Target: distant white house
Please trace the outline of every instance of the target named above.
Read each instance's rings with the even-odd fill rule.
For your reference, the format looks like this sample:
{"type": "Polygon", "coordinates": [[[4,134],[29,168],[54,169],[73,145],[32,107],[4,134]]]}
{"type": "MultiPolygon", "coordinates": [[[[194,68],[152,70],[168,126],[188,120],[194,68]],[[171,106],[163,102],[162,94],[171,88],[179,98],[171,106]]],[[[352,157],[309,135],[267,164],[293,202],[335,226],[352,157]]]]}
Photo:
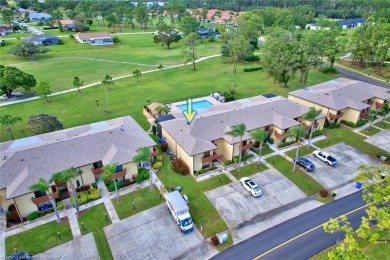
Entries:
{"type": "Polygon", "coordinates": [[[39,22],[39,21],[43,22],[47,22],[51,19],[51,15],[46,13],[41,13],[35,12],[37,13],[31,13],[29,14],[30,22],[39,22]]]}
{"type": "Polygon", "coordinates": [[[350,19],[345,19],[336,21],[336,23],[344,29],[353,28],[362,26],[366,24],[366,21],[362,18],[354,18],[350,19]]]}
{"type": "Polygon", "coordinates": [[[109,33],[105,32],[91,33],[80,33],[82,32],[75,34],[75,39],[81,43],[88,43],[92,45],[109,45],[114,44],[113,41],[112,37],[109,33]]]}
{"type": "Polygon", "coordinates": [[[9,26],[0,26],[0,35],[2,36],[13,33],[13,28],[9,26]]]}

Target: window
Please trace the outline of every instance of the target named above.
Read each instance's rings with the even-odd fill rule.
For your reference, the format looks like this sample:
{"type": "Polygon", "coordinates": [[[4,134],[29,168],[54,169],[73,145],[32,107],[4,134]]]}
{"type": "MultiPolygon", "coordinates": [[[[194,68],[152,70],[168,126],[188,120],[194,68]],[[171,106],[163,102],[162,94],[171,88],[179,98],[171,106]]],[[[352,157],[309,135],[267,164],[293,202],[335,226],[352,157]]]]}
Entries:
{"type": "Polygon", "coordinates": [[[242,142],[242,145],[246,145],[247,144],[247,140],[246,140],[242,142]]]}
{"type": "Polygon", "coordinates": [[[270,125],[269,125],[265,127],[264,130],[265,131],[271,130],[270,129],[270,125]]]}
{"type": "Polygon", "coordinates": [[[210,156],[210,151],[205,152],[203,153],[203,157],[207,157],[210,156]]]}
{"type": "Polygon", "coordinates": [[[76,180],[76,183],[77,187],[80,187],[80,181],[78,180],[76,180]]]}
{"type": "Polygon", "coordinates": [[[102,166],[103,166],[101,161],[100,161],[93,163],[94,170],[95,169],[102,168],[102,166]]]}
{"type": "Polygon", "coordinates": [[[123,166],[122,165],[118,165],[116,168],[115,172],[117,172],[115,173],[119,172],[123,171],[123,166]]]}

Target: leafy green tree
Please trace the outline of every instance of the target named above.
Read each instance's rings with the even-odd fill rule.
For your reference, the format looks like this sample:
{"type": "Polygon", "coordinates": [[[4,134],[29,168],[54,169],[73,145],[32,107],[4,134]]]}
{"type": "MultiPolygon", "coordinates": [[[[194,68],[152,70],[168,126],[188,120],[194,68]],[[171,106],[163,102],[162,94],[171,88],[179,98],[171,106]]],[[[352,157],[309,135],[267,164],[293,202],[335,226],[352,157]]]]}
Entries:
{"type": "Polygon", "coordinates": [[[12,115],[8,114],[3,114],[1,115],[0,116],[0,124],[4,126],[6,126],[8,132],[9,132],[12,141],[13,139],[14,141],[14,137],[11,130],[11,125],[12,125],[20,121],[22,121],[22,118],[18,117],[13,117],[12,115]]]}
{"type": "Polygon", "coordinates": [[[5,94],[7,97],[11,97],[12,92],[16,89],[20,87],[27,91],[34,87],[35,87],[36,83],[35,77],[29,74],[28,74],[21,71],[15,67],[0,67],[0,92],[1,94],[5,94]]]}
{"type": "Polygon", "coordinates": [[[51,88],[49,84],[49,82],[39,81],[35,88],[35,89],[39,96],[46,99],[45,100],[46,103],[50,101],[48,101],[48,96],[52,94],[51,88]]]}
{"type": "Polygon", "coordinates": [[[136,20],[141,26],[144,31],[148,28],[149,16],[148,9],[145,3],[139,2],[138,2],[137,6],[134,10],[134,15],[136,20]]]}
{"type": "Polygon", "coordinates": [[[13,21],[14,15],[13,11],[10,9],[3,9],[0,11],[1,17],[3,22],[7,24],[9,26],[11,26],[11,22],[13,21]]]}
{"type": "Polygon", "coordinates": [[[79,93],[81,93],[80,86],[81,88],[84,84],[84,82],[80,80],[81,79],[77,76],[75,76],[73,80],[73,84],[74,88],[77,88],[79,93]]]}
{"type": "Polygon", "coordinates": [[[56,202],[53,196],[53,192],[50,185],[48,181],[43,178],[39,178],[37,183],[33,184],[28,188],[33,191],[45,192],[49,199],[52,204],[55,214],[57,218],[57,222],[59,222],[61,221],[57,210],[56,202]]]}
{"type": "Polygon", "coordinates": [[[345,51],[349,40],[348,39],[347,37],[337,37],[336,39],[335,37],[334,43],[328,46],[325,50],[325,54],[328,58],[330,63],[330,68],[332,68],[337,57],[336,55],[343,51],[345,51]]]}
{"type": "Polygon", "coordinates": [[[237,176],[239,175],[240,171],[241,162],[242,152],[242,140],[246,132],[246,128],[245,124],[236,124],[238,125],[233,125],[229,131],[225,132],[225,134],[233,137],[237,137],[240,139],[239,148],[239,159],[237,171],[237,176]]]}
{"type": "Polygon", "coordinates": [[[107,113],[111,112],[109,110],[109,108],[108,91],[106,90],[110,90],[110,85],[111,87],[114,83],[112,77],[108,75],[107,75],[103,78],[102,82],[101,82],[105,90],[106,102],[106,109],[107,107],[106,111],[107,113]]]}
{"type": "Polygon", "coordinates": [[[249,134],[255,141],[260,143],[258,155],[258,162],[257,167],[259,170],[260,166],[260,161],[262,149],[263,144],[266,139],[268,135],[268,133],[261,129],[256,129],[256,130],[249,133],[249,134]]]}
{"type": "Polygon", "coordinates": [[[57,21],[58,25],[58,28],[59,32],[64,32],[64,29],[62,24],[60,20],[57,21]]]}
{"type": "Polygon", "coordinates": [[[329,259],[369,259],[370,257],[365,254],[360,245],[360,241],[370,244],[373,244],[380,240],[383,232],[390,229],[390,170],[390,165],[362,165],[358,167],[359,173],[354,180],[361,182],[365,188],[362,190],[363,194],[363,199],[366,203],[367,207],[366,212],[366,216],[362,216],[362,221],[357,230],[353,230],[345,215],[338,219],[330,219],[328,223],[324,224],[324,230],[328,233],[341,232],[345,234],[345,239],[331,249],[328,255],[329,259]],[[371,223],[377,223],[373,227],[371,223]]]}
{"type": "Polygon", "coordinates": [[[136,82],[139,83],[139,79],[141,78],[142,74],[140,70],[136,69],[133,71],[133,75],[135,79],[136,77],[136,82]]]}
{"type": "Polygon", "coordinates": [[[180,38],[176,29],[172,26],[167,25],[165,22],[160,22],[157,26],[157,31],[155,35],[154,36],[154,42],[157,43],[161,44],[162,46],[166,45],[169,50],[171,44],[175,42],[179,42],[180,38]]]}
{"type": "Polygon", "coordinates": [[[297,127],[293,127],[288,130],[285,135],[286,138],[291,138],[297,141],[297,146],[296,153],[294,161],[293,171],[291,172],[295,173],[296,169],[296,164],[298,156],[299,158],[299,153],[301,142],[302,137],[304,137],[306,130],[304,126],[295,126],[297,127]]]}
{"type": "Polygon", "coordinates": [[[387,102],[383,104],[382,109],[381,107],[382,118],[381,123],[383,127],[385,123],[384,121],[386,117],[390,112],[390,106],[388,102],[387,102]]]}
{"type": "Polygon", "coordinates": [[[164,68],[162,64],[160,64],[157,68],[163,73],[164,68]]]}
{"type": "Polygon", "coordinates": [[[138,154],[135,156],[134,156],[132,161],[136,163],[145,162],[146,162],[147,168],[150,174],[151,185],[150,190],[153,191],[154,189],[153,176],[153,172],[152,172],[150,167],[151,161],[151,152],[150,147],[144,146],[146,147],[141,147],[139,150],[139,154],[138,154]]]}
{"type": "Polygon", "coordinates": [[[40,45],[36,45],[33,43],[28,41],[24,41],[20,43],[12,49],[11,48],[10,53],[18,57],[30,57],[33,59],[36,54],[41,54],[45,53],[49,51],[47,48],[40,45]]]}
{"type": "Polygon", "coordinates": [[[118,22],[117,18],[116,17],[112,12],[110,15],[109,13],[109,15],[105,17],[105,19],[107,22],[107,27],[112,28],[113,28],[115,34],[115,26],[118,22]]]}
{"type": "Polygon", "coordinates": [[[186,11],[186,6],[182,3],[178,1],[170,1],[166,4],[165,8],[168,14],[168,16],[170,19],[171,25],[173,26],[178,19],[179,23],[181,19],[184,15],[186,11]]]}
{"type": "Polygon", "coordinates": [[[193,65],[193,70],[196,70],[195,63],[196,65],[196,61],[198,58],[197,51],[197,47],[198,47],[200,42],[200,38],[198,34],[197,34],[193,32],[189,34],[183,39],[182,46],[183,46],[182,55],[186,60],[185,59],[185,64],[189,63],[190,61],[193,65]]]}
{"type": "Polygon", "coordinates": [[[310,127],[310,131],[308,144],[307,148],[309,149],[310,147],[312,136],[312,135],[314,131],[314,127],[316,118],[321,114],[322,110],[323,109],[318,109],[318,110],[314,107],[310,107],[308,112],[303,115],[303,119],[310,122],[311,126],[310,127]]]}
{"type": "Polygon", "coordinates": [[[195,31],[200,25],[200,24],[195,17],[189,16],[185,16],[180,22],[180,28],[181,30],[186,36],[195,31]]]}
{"type": "Polygon", "coordinates": [[[76,191],[73,183],[73,179],[81,175],[77,172],[80,170],[73,167],[70,167],[61,172],[54,173],[51,177],[49,181],[50,182],[54,182],[52,181],[59,182],[66,182],[71,192],[71,194],[75,203],[77,214],[79,213],[79,206],[77,200],[76,191]]]}
{"type": "Polygon", "coordinates": [[[236,73],[237,71],[237,65],[240,60],[240,56],[241,57],[246,53],[247,53],[249,43],[248,42],[243,36],[238,36],[240,37],[235,38],[230,42],[230,46],[229,55],[230,59],[233,64],[233,73],[236,73]]]}
{"type": "Polygon", "coordinates": [[[119,163],[113,163],[103,166],[102,169],[104,174],[101,176],[100,180],[104,182],[109,181],[113,181],[114,183],[116,194],[116,202],[119,203],[120,201],[119,196],[116,179],[114,177],[118,164],[119,163]]]}
{"type": "Polygon", "coordinates": [[[51,132],[64,129],[63,128],[63,124],[56,118],[58,117],[51,116],[47,114],[40,114],[36,115],[29,115],[27,124],[32,134],[35,135],[51,132]]]}
{"type": "Polygon", "coordinates": [[[226,84],[226,88],[227,88],[229,94],[233,96],[236,94],[238,85],[237,85],[235,81],[232,80],[230,81],[226,84]]]}

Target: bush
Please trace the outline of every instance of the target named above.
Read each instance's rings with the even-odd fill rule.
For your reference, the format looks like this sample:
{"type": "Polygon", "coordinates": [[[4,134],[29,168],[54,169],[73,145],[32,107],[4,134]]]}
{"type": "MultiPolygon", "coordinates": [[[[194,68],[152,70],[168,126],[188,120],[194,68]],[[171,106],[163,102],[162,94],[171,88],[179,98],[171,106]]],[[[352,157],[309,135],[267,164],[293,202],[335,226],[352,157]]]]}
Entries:
{"type": "Polygon", "coordinates": [[[218,167],[214,165],[210,167],[210,171],[212,171],[218,169],[218,167]]]}
{"type": "Polygon", "coordinates": [[[340,124],[336,123],[332,123],[328,124],[330,123],[325,123],[324,127],[330,129],[335,129],[340,127],[340,124]]]}
{"type": "Polygon", "coordinates": [[[341,120],[341,123],[347,126],[354,128],[356,127],[356,124],[350,121],[341,120]]]}
{"type": "MultiPolygon", "coordinates": [[[[254,157],[254,155],[252,154],[244,154],[241,156],[241,160],[242,162],[248,160],[250,158],[254,157]]],[[[234,162],[237,163],[238,163],[239,159],[239,156],[234,156],[233,159],[234,162]]]]}
{"type": "Polygon", "coordinates": [[[286,142],[281,144],[280,145],[279,143],[278,148],[282,148],[290,145],[296,143],[294,142],[286,142]]]}
{"type": "Polygon", "coordinates": [[[328,197],[329,194],[327,190],[323,190],[323,189],[319,191],[320,197],[324,198],[328,197]]]}
{"type": "Polygon", "coordinates": [[[94,189],[97,189],[97,183],[93,183],[91,184],[94,189]]]}
{"type": "Polygon", "coordinates": [[[168,144],[166,143],[162,144],[161,143],[161,148],[162,152],[166,152],[168,149],[168,144]]]}
{"type": "Polygon", "coordinates": [[[225,98],[225,102],[235,101],[234,100],[234,96],[230,95],[231,96],[226,96],[225,98]]]}
{"type": "Polygon", "coordinates": [[[58,26],[46,26],[41,29],[45,30],[56,29],[58,29],[58,26]]]}
{"type": "Polygon", "coordinates": [[[157,133],[157,126],[155,125],[152,126],[152,131],[153,135],[156,135],[157,133]]]}
{"type": "Polygon", "coordinates": [[[74,39],[74,36],[72,35],[67,36],[71,39],[74,39]]]}
{"type": "Polygon", "coordinates": [[[173,160],[172,162],[172,166],[175,172],[179,173],[183,175],[187,175],[189,173],[189,169],[187,165],[179,158],[180,159],[173,160]]]}
{"type": "Polygon", "coordinates": [[[57,210],[61,210],[65,208],[65,204],[64,201],[59,201],[57,204],[57,210]]]}
{"type": "Polygon", "coordinates": [[[141,183],[141,182],[150,178],[150,174],[148,170],[149,169],[144,168],[140,168],[138,171],[138,176],[137,174],[136,181],[137,183],[141,183]]]}
{"type": "Polygon", "coordinates": [[[253,56],[249,56],[245,58],[245,61],[251,61],[256,62],[260,61],[260,57],[256,55],[251,55],[253,56]]]}
{"type": "Polygon", "coordinates": [[[31,221],[40,217],[39,212],[35,211],[35,212],[30,213],[27,218],[28,221],[31,221]]]}
{"type": "MultiPolygon", "coordinates": [[[[84,192],[77,193],[76,197],[77,199],[78,205],[81,205],[87,203],[89,201],[89,197],[86,191],[82,191],[84,192]]],[[[72,195],[70,199],[71,200],[71,204],[74,206],[75,205],[74,200],[72,195]]]]}
{"type": "Polygon", "coordinates": [[[114,36],[113,39],[113,43],[116,44],[120,44],[121,43],[120,39],[116,36],[114,36]]]}
{"type": "Polygon", "coordinates": [[[16,207],[15,204],[11,204],[10,206],[9,204],[8,210],[9,212],[16,211],[16,207]]]}
{"type": "Polygon", "coordinates": [[[163,160],[163,156],[161,155],[157,155],[156,158],[157,163],[158,162],[162,162],[163,160]]]}
{"type": "MultiPolygon", "coordinates": [[[[115,191],[115,186],[114,181],[111,181],[109,184],[109,185],[108,189],[109,187],[109,192],[111,192],[115,191]]],[[[117,189],[119,189],[119,181],[117,180],[115,180],[117,189]]]]}
{"type": "Polygon", "coordinates": [[[153,164],[153,168],[156,169],[160,169],[162,166],[162,162],[157,162],[153,164]]]}
{"type": "Polygon", "coordinates": [[[243,71],[246,72],[250,72],[262,70],[262,67],[260,66],[258,67],[244,68],[243,71]]]}
{"type": "Polygon", "coordinates": [[[232,163],[232,161],[230,160],[226,160],[224,163],[225,166],[231,165],[232,163]]]}
{"type": "Polygon", "coordinates": [[[337,73],[337,69],[328,67],[323,67],[322,69],[321,67],[319,71],[325,74],[335,74],[337,73]]]}
{"type": "Polygon", "coordinates": [[[268,141],[268,143],[273,144],[274,144],[274,139],[273,138],[269,138],[268,141]]]}
{"type": "Polygon", "coordinates": [[[95,200],[100,198],[101,196],[100,190],[98,189],[92,189],[88,191],[89,195],[89,199],[91,200],[95,200]]]}
{"type": "Polygon", "coordinates": [[[198,171],[198,174],[202,174],[206,172],[206,170],[204,169],[202,169],[198,171]]]}
{"type": "Polygon", "coordinates": [[[138,174],[136,178],[136,183],[139,184],[143,182],[143,176],[139,174],[138,174]]]}
{"type": "Polygon", "coordinates": [[[12,211],[11,210],[8,216],[7,214],[6,220],[7,222],[11,222],[16,223],[20,222],[20,218],[16,210],[12,211]]]}
{"type": "Polygon", "coordinates": [[[219,243],[218,237],[215,235],[217,234],[213,235],[211,238],[211,241],[214,246],[217,246],[219,243]]]}
{"type": "MultiPolygon", "coordinates": [[[[312,135],[312,138],[319,136],[324,134],[324,131],[322,130],[315,130],[312,135]]],[[[306,133],[306,138],[309,138],[310,137],[310,133],[308,133],[307,135],[306,133]]]]}
{"type": "Polygon", "coordinates": [[[367,120],[362,119],[360,120],[356,123],[356,127],[358,127],[362,126],[366,124],[367,120]]]}

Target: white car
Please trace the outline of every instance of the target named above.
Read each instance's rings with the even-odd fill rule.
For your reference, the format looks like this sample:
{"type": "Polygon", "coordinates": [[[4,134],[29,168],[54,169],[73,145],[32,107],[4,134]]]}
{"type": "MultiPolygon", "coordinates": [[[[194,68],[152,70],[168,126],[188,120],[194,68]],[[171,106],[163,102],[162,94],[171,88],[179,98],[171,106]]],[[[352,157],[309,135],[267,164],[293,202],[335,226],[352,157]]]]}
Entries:
{"type": "Polygon", "coordinates": [[[260,196],[262,195],[262,191],[260,187],[253,181],[249,178],[248,177],[244,177],[240,179],[240,181],[244,188],[251,193],[254,197],[260,196]]]}
{"type": "Polygon", "coordinates": [[[317,150],[313,152],[313,156],[319,159],[325,163],[331,166],[333,166],[337,164],[337,160],[329,154],[328,153],[321,151],[317,150]]]}

